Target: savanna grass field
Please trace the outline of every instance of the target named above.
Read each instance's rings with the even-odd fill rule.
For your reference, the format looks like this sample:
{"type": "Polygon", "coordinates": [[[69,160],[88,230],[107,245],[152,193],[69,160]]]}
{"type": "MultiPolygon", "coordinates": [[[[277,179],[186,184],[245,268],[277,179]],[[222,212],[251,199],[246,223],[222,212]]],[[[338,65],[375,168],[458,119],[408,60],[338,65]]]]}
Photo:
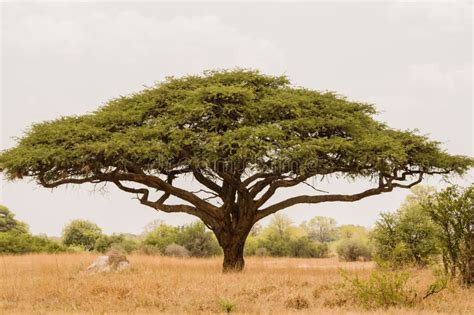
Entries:
{"type": "MultiPolygon", "coordinates": [[[[89,253],[71,254],[34,254],[18,256],[0,256],[0,313],[33,313],[37,314],[86,313],[92,314],[117,313],[215,314],[230,312],[240,314],[331,314],[337,313],[366,314],[421,314],[444,313],[472,314],[474,310],[474,289],[462,289],[454,284],[410,307],[396,308],[382,308],[368,310],[346,299],[341,291],[342,269],[351,277],[367,278],[376,266],[371,262],[341,262],[334,258],[313,259],[254,257],[246,258],[246,269],[241,273],[223,274],[221,270],[222,258],[176,258],[160,256],[130,255],[131,269],[119,272],[89,274],[84,271],[97,255],[89,253]]],[[[433,273],[428,269],[410,269],[408,284],[422,294],[434,279],[433,273]]]]}

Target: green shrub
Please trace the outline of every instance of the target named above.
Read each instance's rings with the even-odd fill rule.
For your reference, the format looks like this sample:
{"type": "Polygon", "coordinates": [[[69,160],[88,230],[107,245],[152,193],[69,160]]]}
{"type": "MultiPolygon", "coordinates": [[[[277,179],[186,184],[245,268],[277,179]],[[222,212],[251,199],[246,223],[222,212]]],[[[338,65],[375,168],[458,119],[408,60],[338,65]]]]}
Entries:
{"type": "Polygon", "coordinates": [[[446,274],[453,278],[459,276],[460,282],[464,285],[474,285],[474,184],[469,187],[463,189],[457,186],[452,186],[447,188],[443,191],[432,196],[423,202],[422,206],[425,211],[438,228],[436,236],[442,255],[443,264],[446,274]]]}
{"type": "Polygon", "coordinates": [[[289,256],[294,257],[319,258],[326,257],[328,253],[328,248],[327,244],[313,241],[307,237],[301,237],[293,240],[290,240],[288,244],[289,252],[289,256]]]}
{"type": "Polygon", "coordinates": [[[49,238],[38,236],[33,236],[29,234],[15,231],[11,231],[7,232],[0,232],[0,254],[15,254],[34,253],[43,252],[50,253],[65,252],[67,249],[59,244],[48,239],[49,238]]]}
{"type": "Polygon", "coordinates": [[[349,298],[353,300],[354,303],[358,304],[367,309],[386,308],[390,307],[411,306],[415,304],[418,300],[418,295],[415,289],[407,286],[407,282],[409,278],[409,274],[405,272],[386,272],[376,271],[371,273],[368,279],[364,280],[357,277],[351,278],[345,273],[343,273],[344,281],[343,285],[349,298]]]}
{"type": "Polygon", "coordinates": [[[236,304],[227,299],[220,299],[219,302],[219,304],[222,310],[228,313],[232,312],[236,307],[236,304]]]}
{"type": "Polygon", "coordinates": [[[367,260],[371,260],[371,249],[367,241],[359,239],[343,239],[337,246],[336,250],[339,257],[339,259],[346,261],[355,261],[360,259],[367,260]]]}
{"type": "Polygon", "coordinates": [[[258,248],[258,242],[257,238],[253,236],[249,236],[246,240],[244,248],[244,255],[247,256],[251,256],[256,255],[256,252],[258,248]]]}
{"type": "Polygon", "coordinates": [[[207,229],[203,222],[199,221],[178,228],[179,232],[177,236],[176,244],[183,246],[188,250],[191,256],[198,257],[212,256],[217,255],[221,253],[221,249],[213,233],[207,229]]]}
{"type": "Polygon", "coordinates": [[[98,238],[102,235],[102,231],[97,225],[91,222],[84,220],[74,220],[64,228],[63,233],[63,244],[67,246],[75,246],[79,245],[84,247],[87,251],[93,250],[96,242],[98,238]]]}
{"type": "Polygon", "coordinates": [[[408,265],[414,265],[420,267],[427,266],[439,253],[437,246],[436,236],[437,228],[433,222],[421,206],[420,202],[424,201],[433,192],[433,188],[421,186],[411,190],[412,194],[407,196],[405,201],[397,212],[392,214],[388,213],[382,213],[371,234],[374,246],[374,256],[378,264],[398,268],[408,265]]]}
{"type": "Polygon", "coordinates": [[[138,245],[136,241],[132,240],[121,234],[115,235],[116,234],[109,236],[105,235],[101,235],[96,241],[94,247],[95,250],[104,253],[111,249],[115,249],[124,252],[128,254],[137,249],[138,245]]]}
{"type": "Polygon", "coordinates": [[[162,224],[147,235],[143,241],[143,245],[153,246],[159,249],[160,253],[164,253],[165,248],[169,245],[174,243],[178,243],[179,228],[164,224],[162,224]]]}

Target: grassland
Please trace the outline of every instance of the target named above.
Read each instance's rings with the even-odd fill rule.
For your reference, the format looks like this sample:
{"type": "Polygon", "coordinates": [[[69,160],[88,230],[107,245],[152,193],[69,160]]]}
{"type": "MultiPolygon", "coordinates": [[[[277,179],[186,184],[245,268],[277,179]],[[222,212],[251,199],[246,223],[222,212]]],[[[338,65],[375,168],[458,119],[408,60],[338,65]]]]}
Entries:
{"type": "MultiPolygon", "coordinates": [[[[369,262],[343,263],[334,258],[322,259],[256,258],[248,258],[245,271],[240,274],[221,274],[221,258],[198,259],[194,258],[181,259],[177,258],[136,255],[130,255],[131,268],[120,273],[88,274],[83,272],[95,257],[91,254],[69,254],[51,255],[41,254],[20,256],[0,256],[0,313],[147,313],[192,314],[223,313],[226,306],[231,306],[233,313],[281,314],[371,313],[376,314],[429,314],[438,312],[467,314],[474,313],[474,291],[453,286],[423,301],[412,308],[396,308],[367,311],[349,302],[338,304],[338,290],[335,284],[342,280],[338,268],[347,269],[351,275],[367,276],[375,266],[369,262]]],[[[412,270],[410,283],[421,290],[429,285],[434,278],[429,270],[412,270]]]]}

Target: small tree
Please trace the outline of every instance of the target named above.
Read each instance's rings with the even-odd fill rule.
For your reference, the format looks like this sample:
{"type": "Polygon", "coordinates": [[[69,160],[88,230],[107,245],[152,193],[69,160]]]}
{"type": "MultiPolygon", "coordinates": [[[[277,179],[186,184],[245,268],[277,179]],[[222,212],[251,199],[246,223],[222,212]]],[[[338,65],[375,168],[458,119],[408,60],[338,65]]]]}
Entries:
{"type": "Polygon", "coordinates": [[[303,222],[301,225],[308,235],[309,238],[313,240],[318,241],[323,243],[332,241],[336,239],[336,220],[332,218],[321,216],[316,216],[307,222],[303,222]]]}
{"type": "Polygon", "coordinates": [[[340,260],[347,261],[355,261],[359,259],[370,260],[372,256],[371,253],[371,248],[366,240],[352,238],[350,239],[343,239],[337,246],[336,250],[340,260]]]}
{"type": "Polygon", "coordinates": [[[144,244],[153,246],[159,249],[162,254],[168,245],[178,243],[179,233],[179,228],[175,227],[162,223],[152,231],[148,233],[143,241],[144,244]]]}
{"type": "Polygon", "coordinates": [[[426,200],[434,192],[434,188],[421,186],[411,191],[398,211],[394,214],[382,213],[373,230],[371,236],[374,241],[374,248],[376,259],[380,262],[388,262],[394,267],[401,266],[405,264],[414,264],[420,267],[425,266],[438,252],[435,235],[436,231],[436,227],[430,218],[422,208],[420,203],[426,200]]]}
{"type": "Polygon", "coordinates": [[[63,244],[67,246],[81,246],[88,250],[93,250],[97,240],[102,234],[101,229],[95,224],[89,221],[85,220],[74,220],[63,229],[62,237],[63,244]]]}
{"type": "Polygon", "coordinates": [[[413,132],[396,130],[374,120],[375,108],[367,103],[350,101],[335,93],[318,91],[292,86],[286,76],[268,76],[258,72],[237,69],[232,71],[207,71],[201,76],[187,76],[183,78],[171,78],[144,91],[112,100],[92,114],[62,118],[34,125],[16,146],[0,153],[0,168],[10,180],[31,176],[42,186],[52,188],[67,184],[110,183],[128,193],[138,195],[141,203],[154,209],[170,213],[183,212],[200,218],[214,233],[224,252],[223,271],[240,271],[244,268],[243,250],[246,238],[256,222],[283,209],[300,204],[315,204],[325,202],[352,202],[391,191],[396,188],[409,188],[421,182],[424,176],[435,174],[464,173],[474,164],[474,160],[468,157],[450,155],[439,148],[439,144],[413,132]],[[327,193],[315,188],[314,193],[294,196],[278,201],[270,200],[281,189],[307,184],[310,179],[334,176],[372,179],[372,188],[349,194],[327,193]],[[191,175],[202,188],[196,191],[180,187],[174,179],[191,175]],[[176,197],[181,203],[167,203],[169,197],[176,197]]]}
{"type": "Polygon", "coordinates": [[[213,234],[206,227],[202,222],[197,221],[195,222],[181,227],[177,238],[177,244],[184,246],[189,252],[191,256],[199,257],[216,255],[221,253],[219,246],[213,234]]]}
{"type": "Polygon", "coordinates": [[[474,284],[473,273],[474,247],[473,241],[474,227],[474,184],[469,187],[464,189],[456,186],[452,186],[433,196],[423,203],[423,207],[432,219],[440,229],[438,236],[440,243],[445,271],[454,277],[459,274],[461,279],[462,283],[469,285],[474,284]]]}

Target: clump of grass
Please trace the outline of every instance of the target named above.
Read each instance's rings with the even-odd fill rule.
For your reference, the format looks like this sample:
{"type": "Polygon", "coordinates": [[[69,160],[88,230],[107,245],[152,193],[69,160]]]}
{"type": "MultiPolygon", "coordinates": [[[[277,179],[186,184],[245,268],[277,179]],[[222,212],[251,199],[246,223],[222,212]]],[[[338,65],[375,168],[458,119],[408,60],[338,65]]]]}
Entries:
{"type": "Polygon", "coordinates": [[[219,302],[219,304],[222,310],[228,313],[229,313],[235,310],[236,306],[236,304],[231,301],[227,299],[220,299],[219,302]]]}
{"type": "Polygon", "coordinates": [[[297,310],[309,308],[310,305],[308,300],[304,297],[300,295],[297,295],[286,300],[285,305],[288,308],[298,309],[297,310]]]}

